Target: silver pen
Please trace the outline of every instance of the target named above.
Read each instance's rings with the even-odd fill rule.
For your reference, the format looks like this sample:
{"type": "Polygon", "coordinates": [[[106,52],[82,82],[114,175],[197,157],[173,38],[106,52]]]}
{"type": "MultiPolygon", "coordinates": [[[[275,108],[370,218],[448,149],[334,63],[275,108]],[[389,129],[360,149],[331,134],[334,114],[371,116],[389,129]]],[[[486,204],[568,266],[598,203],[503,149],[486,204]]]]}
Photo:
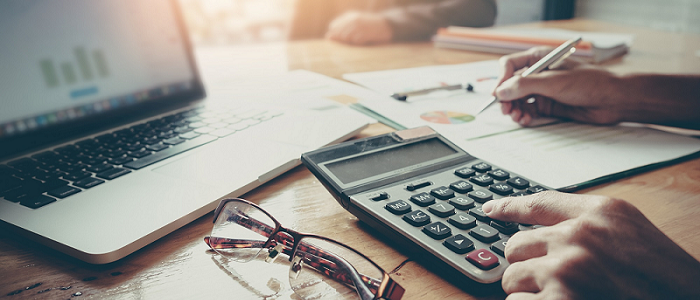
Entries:
{"type": "Polygon", "coordinates": [[[473,86],[467,82],[466,87],[461,84],[449,85],[423,89],[400,93],[395,93],[390,96],[396,100],[403,101],[407,101],[407,98],[410,96],[422,95],[441,90],[446,90],[446,91],[463,89],[463,88],[467,91],[473,91],[473,86]]]}
{"type": "MultiPolygon", "coordinates": [[[[532,74],[538,73],[549,68],[553,68],[559,64],[576,50],[575,46],[582,40],[580,37],[567,41],[549,53],[521,74],[522,77],[526,77],[532,74]]],[[[475,115],[479,114],[491,106],[499,100],[495,96],[481,107],[475,115]]]]}

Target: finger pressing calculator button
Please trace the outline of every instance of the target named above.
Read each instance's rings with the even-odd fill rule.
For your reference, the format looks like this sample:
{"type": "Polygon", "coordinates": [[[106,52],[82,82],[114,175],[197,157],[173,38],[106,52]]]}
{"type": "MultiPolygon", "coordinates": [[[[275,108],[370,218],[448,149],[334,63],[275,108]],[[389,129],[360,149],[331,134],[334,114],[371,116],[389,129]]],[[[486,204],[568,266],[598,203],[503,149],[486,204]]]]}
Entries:
{"type": "Polygon", "coordinates": [[[529,187],[530,184],[529,181],[520,177],[514,177],[507,180],[507,183],[515,188],[520,189],[524,189],[528,187],[529,187]]]}
{"type": "Polygon", "coordinates": [[[440,222],[436,222],[428,225],[423,228],[422,231],[434,239],[438,240],[446,238],[450,236],[451,234],[451,229],[446,225],[440,222]]]}
{"type": "Polygon", "coordinates": [[[385,207],[387,210],[396,215],[401,215],[407,213],[411,211],[411,207],[410,204],[402,200],[396,200],[398,201],[391,202],[386,204],[385,207]]]}
{"type": "Polygon", "coordinates": [[[470,231],[469,234],[480,241],[486,243],[490,243],[498,240],[499,238],[498,231],[494,228],[484,224],[480,224],[470,231]]]}
{"type": "Polygon", "coordinates": [[[494,182],[492,177],[486,174],[482,174],[480,175],[476,175],[469,180],[478,185],[483,186],[487,186],[493,183],[494,182]]]}
{"type": "Polygon", "coordinates": [[[389,198],[388,194],[385,192],[376,192],[369,195],[368,194],[368,198],[374,201],[378,201],[385,200],[389,198]]]}
{"type": "Polygon", "coordinates": [[[505,180],[509,178],[510,176],[510,174],[508,172],[501,169],[497,169],[488,172],[489,175],[497,180],[505,180]]]}
{"type": "Polygon", "coordinates": [[[431,185],[431,182],[430,182],[426,180],[421,180],[407,184],[406,189],[409,191],[414,191],[421,188],[431,185]]]}
{"type": "Polygon", "coordinates": [[[477,220],[488,223],[491,219],[484,213],[481,207],[476,207],[469,210],[469,214],[475,217],[477,220]]]}
{"type": "Polygon", "coordinates": [[[447,248],[458,254],[464,254],[474,249],[474,245],[473,241],[466,237],[460,234],[458,234],[445,240],[443,243],[447,248]]]}
{"type": "Polygon", "coordinates": [[[446,200],[454,197],[454,191],[444,186],[439,187],[431,190],[430,193],[432,195],[439,199],[444,200],[446,200]]]}
{"type": "Polygon", "coordinates": [[[430,206],[429,206],[428,210],[432,213],[439,217],[447,217],[452,215],[455,214],[455,209],[452,205],[442,202],[441,203],[437,203],[430,206]]]}
{"type": "Polygon", "coordinates": [[[463,194],[473,190],[473,186],[467,182],[462,180],[455,182],[450,185],[450,189],[451,189],[459,193],[463,193],[463,194]]]}
{"type": "Polygon", "coordinates": [[[534,186],[527,189],[527,193],[532,194],[547,190],[547,189],[539,185],[534,186]]]}
{"type": "Polygon", "coordinates": [[[469,193],[468,196],[476,201],[480,203],[483,203],[493,198],[493,194],[489,192],[481,190],[476,190],[469,193]]]}
{"type": "Polygon", "coordinates": [[[503,257],[505,257],[505,249],[507,242],[509,238],[507,237],[506,237],[491,245],[490,248],[493,251],[499,255],[503,257]]]}
{"type": "Polygon", "coordinates": [[[417,210],[412,212],[411,212],[403,216],[403,219],[410,224],[416,227],[423,226],[429,223],[430,221],[430,216],[423,212],[424,211],[417,210]]]}
{"type": "Polygon", "coordinates": [[[449,218],[448,221],[451,224],[460,229],[469,229],[475,226],[476,226],[476,218],[468,214],[464,213],[459,213],[449,218]]]}
{"type": "Polygon", "coordinates": [[[513,193],[513,189],[510,185],[503,183],[497,183],[490,186],[489,189],[494,192],[500,195],[507,195],[513,193]]]}
{"type": "Polygon", "coordinates": [[[499,265],[499,260],[494,254],[489,251],[485,249],[480,249],[471,253],[466,256],[466,260],[478,267],[478,268],[486,270],[492,269],[499,265]]]}
{"type": "Polygon", "coordinates": [[[476,172],[475,170],[467,167],[463,167],[465,168],[462,168],[455,170],[454,174],[462,178],[469,178],[475,174],[476,172]]]}
{"type": "Polygon", "coordinates": [[[474,207],[475,206],[474,201],[473,199],[465,197],[457,197],[450,200],[449,203],[458,209],[462,210],[466,210],[474,207]]]}
{"type": "Polygon", "coordinates": [[[490,165],[483,162],[482,162],[472,166],[471,168],[481,173],[486,172],[492,169],[492,168],[490,165]]]}
{"type": "Polygon", "coordinates": [[[423,192],[412,196],[411,195],[410,200],[420,206],[425,207],[435,203],[435,198],[427,193],[423,192]]]}
{"type": "Polygon", "coordinates": [[[490,226],[497,229],[501,233],[509,235],[519,231],[518,223],[501,221],[499,220],[493,220],[490,222],[490,226]]]}

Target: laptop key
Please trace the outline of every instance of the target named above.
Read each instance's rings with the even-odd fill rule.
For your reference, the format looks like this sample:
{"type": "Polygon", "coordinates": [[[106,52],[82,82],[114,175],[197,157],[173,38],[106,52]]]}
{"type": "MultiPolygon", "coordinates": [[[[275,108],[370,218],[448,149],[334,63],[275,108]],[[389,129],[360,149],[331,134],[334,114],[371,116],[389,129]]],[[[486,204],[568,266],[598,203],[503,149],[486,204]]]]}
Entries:
{"type": "Polygon", "coordinates": [[[41,207],[48,204],[56,201],[56,199],[43,195],[38,195],[33,197],[25,199],[20,202],[21,205],[34,209],[41,207]]]}
{"type": "Polygon", "coordinates": [[[111,180],[126,174],[131,173],[131,171],[126,169],[120,168],[112,168],[114,169],[107,170],[107,171],[96,174],[97,177],[104,179],[111,180]]]}
{"type": "Polygon", "coordinates": [[[133,169],[140,169],[149,165],[183,152],[200,146],[215,140],[217,139],[215,136],[204,135],[184,142],[146,157],[124,164],[124,166],[133,169]]]}
{"type": "Polygon", "coordinates": [[[103,181],[103,180],[91,177],[89,177],[78,181],[74,183],[74,185],[81,188],[88,189],[103,183],[106,181],[103,181]]]}
{"type": "Polygon", "coordinates": [[[59,188],[58,188],[47,192],[48,195],[58,198],[62,199],[67,197],[78,193],[83,191],[79,189],[71,186],[64,186],[59,188]]]}
{"type": "Polygon", "coordinates": [[[68,180],[73,181],[77,181],[87,177],[89,177],[93,174],[88,172],[83,171],[79,171],[77,172],[62,176],[62,178],[68,180]]]}

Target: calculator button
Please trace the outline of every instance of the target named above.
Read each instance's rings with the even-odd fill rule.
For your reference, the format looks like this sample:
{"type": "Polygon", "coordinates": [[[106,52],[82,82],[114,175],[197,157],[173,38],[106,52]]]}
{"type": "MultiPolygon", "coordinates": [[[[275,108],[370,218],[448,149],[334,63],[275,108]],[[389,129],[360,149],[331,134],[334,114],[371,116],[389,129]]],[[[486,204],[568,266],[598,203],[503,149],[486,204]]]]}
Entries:
{"type": "Polygon", "coordinates": [[[427,186],[431,185],[431,182],[426,180],[422,180],[418,181],[407,184],[406,189],[410,191],[413,191],[427,186]]]}
{"type": "Polygon", "coordinates": [[[474,201],[473,199],[466,197],[458,197],[451,199],[449,202],[450,204],[458,209],[462,210],[466,210],[474,207],[475,206],[474,201]]]}
{"type": "Polygon", "coordinates": [[[428,208],[429,211],[439,217],[448,217],[454,214],[455,214],[455,208],[451,205],[443,202],[441,203],[437,203],[430,206],[428,208]]]}
{"type": "Polygon", "coordinates": [[[517,192],[510,195],[508,196],[511,197],[515,197],[524,196],[528,195],[528,193],[524,191],[520,191],[522,192],[517,192]]]}
{"type": "Polygon", "coordinates": [[[412,196],[411,195],[410,200],[420,206],[425,207],[435,203],[435,198],[427,193],[423,192],[412,196]]]}
{"type": "Polygon", "coordinates": [[[471,253],[466,256],[466,260],[478,267],[478,268],[486,270],[492,269],[499,265],[499,260],[494,254],[489,251],[485,249],[480,249],[471,253]]]}
{"type": "Polygon", "coordinates": [[[509,178],[510,176],[510,174],[508,172],[501,169],[497,169],[488,172],[489,175],[497,180],[505,180],[509,178]]]}
{"type": "Polygon", "coordinates": [[[480,175],[476,175],[469,180],[481,186],[487,186],[493,183],[494,182],[492,177],[486,174],[482,174],[480,175]]]}
{"type": "Polygon", "coordinates": [[[475,217],[477,220],[488,223],[491,219],[484,213],[481,207],[476,207],[469,210],[469,214],[475,217]]]}
{"type": "Polygon", "coordinates": [[[429,223],[430,219],[429,215],[426,214],[422,211],[418,210],[409,213],[403,216],[403,219],[410,224],[416,227],[423,226],[429,223]]]}
{"type": "Polygon", "coordinates": [[[475,226],[476,226],[476,218],[468,214],[464,213],[460,213],[458,214],[453,216],[448,219],[448,222],[456,227],[460,229],[469,229],[475,226]]]}
{"type": "Polygon", "coordinates": [[[494,192],[500,195],[507,195],[513,193],[513,189],[511,186],[504,183],[497,183],[490,186],[489,189],[494,192]]]}
{"type": "Polygon", "coordinates": [[[532,194],[547,190],[547,189],[539,185],[537,185],[532,187],[531,187],[527,189],[527,193],[530,194],[532,194]]]}
{"type": "Polygon", "coordinates": [[[530,186],[530,185],[529,181],[520,177],[514,177],[507,180],[507,183],[515,188],[520,189],[524,189],[530,186]]]}
{"type": "Polygon", "coordinates": [[[387,210],[396,215],[401,215],[407,213],[411,211],[411,207],[410,204],[402,200],[396,200],[398,201],[391,202],[386,204],[385,207],[387,210]]]}
{"type": "Polygon", "coordinates": [[[447,200],[454,197],[454,191],[444,186],[439,187],[431,190],[430,193],[432,195],[439,199],[443,200],[447,200]]]}
{"type": "Polygon", "coordinates": [[[507,237],[506,237],[491,245],[490,248],[493,251],[499,255],[503,257],[505,257],[505,249],[507,242],[509,238],[507,237]]]}
{"type": "Polygon", "coordinates": [[[451,189],[459,193],[465,194],[466,193],[473,190],[473,186],[467,182],[462,180],[455,182],[450,185],[450,189],[451,189]]]}
{"type": "Polygon", "coordinates": [[[447,248],[458,254],[464,254],[473,250],[474,248],[474,243],[468,238],[460,234],[451,237],[445,240],[443,243],[447,248]]]}
{"type": "Polygon", "coordinates": [[[446,225],[440,222],[436,222],[425,226],[422,230],[422,231],[434,239],[438,240],[446,238],[450,236],[451,234],[451,229],[446,225]]]}
{"type": "Polygon", "coordinates": [[[488,164],[481,162],[483,163],[479,163],[472,166],[471,168],[481,173],[486,172],[492,169],[492,167],[488,164]]]}
{"type": "Polygon", "coordinates": [[[385,200],[389,198],[388,194],[385,192],[377,192],[369,195],[368,194],[368,198],[374,201],[378,201],[385,200]]]}
{"type": "Polygon", "coordinates": [[[500,232],[504,234],[510,235],[518,231],[519,231],[518,223],[510,222],[506,222],[498,220],[492,220],[489,225],[496,229],[500,232]]]}
{"type": "Polygon", "coordinates": [[[469,193],[468,196],[476,201],[480,203],[483,203],[489,200],[493,199],[493,194],[489,192],[481,190],[476,190],[469,193]]]}
{"type": "Polygon", "coordinates": [[[469,178],[475,174],[476,172],[476,171],[470,168],[466,167],[463,168],[455,170],[454,174],[462,178],[469,178]]]}
{"type": "Polygon", "coordinates": [[[498,231],[492,227],[484,224],[480,224],[470,231],[469,234],[480,241],[486,243],[490,243],[498,240],[499,238],[498,231]]]}

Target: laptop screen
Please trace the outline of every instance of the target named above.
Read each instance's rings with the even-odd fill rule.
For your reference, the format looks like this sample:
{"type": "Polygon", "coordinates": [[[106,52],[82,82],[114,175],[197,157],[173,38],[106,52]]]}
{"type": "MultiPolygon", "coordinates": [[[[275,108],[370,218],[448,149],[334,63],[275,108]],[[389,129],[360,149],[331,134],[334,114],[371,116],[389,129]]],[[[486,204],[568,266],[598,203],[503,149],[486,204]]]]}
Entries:
{"type": "Polygon", "coordinates": [[[8,0],[0,2],[0,81],[2,104],[0,111],[0,141],[32,134],[49,128],[67,124],[78,124],[81,120],[98,118],[102,115],[111,114],[200,88],[195,70],[191,62],[187,38],[183,32],[177,8],[169,1],[77,0],[47,1],[8,0]]]}

